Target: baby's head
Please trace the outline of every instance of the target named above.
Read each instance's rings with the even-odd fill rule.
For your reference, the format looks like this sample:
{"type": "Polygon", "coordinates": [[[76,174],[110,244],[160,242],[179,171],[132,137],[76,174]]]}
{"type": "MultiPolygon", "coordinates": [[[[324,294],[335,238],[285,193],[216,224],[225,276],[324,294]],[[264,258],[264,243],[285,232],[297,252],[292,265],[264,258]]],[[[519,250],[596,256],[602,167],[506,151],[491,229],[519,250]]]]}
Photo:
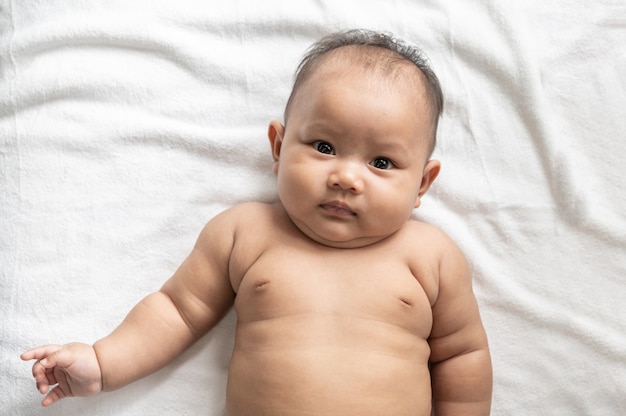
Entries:
{"type": "Polygon", "coordinates": [[[268,132],[273,155],[279,197],[286,212],[294,224],[308,237],[327,246],[346,248],[362,247],[383,240],[403,227],[438,174],[440,163],[430,159],[434,146],[438,118],[442,110],[443,101],[439,83],[419,51],[387,35],[360,30],[330,35],[314,45],[298,68],[295,84],[285,111],[285,124],[272,120],[268,132]]]}
{"type": "Polygon", "coordinates": [[[396,77],[404,74],[407,83],[407,94],[426,94],[429,104],[429,109],[431,121],[431,139],[429,157],[435,147],[438,121],[443,111],[444,100],[442,90],[438,79],[429,64],[427,59],[421,50],[416,47],[385,33],[361,29],[357,29],[328,35],[312,45],[298,66],[293,87],[285,109],[284,119],[287,126],[290,111],[303,84],[311,79],[316,70],[334,62],[345,60],[355,62],[355,71],[359,69],[375,69],[383,77],[396,77]],[[407,73],[408,68],[414,69],[407,73]]]}

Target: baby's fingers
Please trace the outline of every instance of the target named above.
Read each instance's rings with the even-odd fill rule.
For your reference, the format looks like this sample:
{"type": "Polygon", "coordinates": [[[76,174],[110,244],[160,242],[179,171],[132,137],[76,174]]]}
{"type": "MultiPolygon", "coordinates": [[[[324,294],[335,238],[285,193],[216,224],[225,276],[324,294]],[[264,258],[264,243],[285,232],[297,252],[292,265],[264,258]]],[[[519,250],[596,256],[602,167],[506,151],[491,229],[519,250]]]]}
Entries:
{"type": "Polygon", "coordinates": [[[50,345],[40,347],[24,352],[21,357],[25,360],[33,359],[37,360],[33,366],[32,373],[37,383],[37,388],[40,393],[49,395],[42,402],[43,406],[48,406],[63,398],[76,395],[83,396],[93,394],[102,390],[100,368],[92,346],[80,343],[71,343],[62,346],[50,345]],[[55,383],[57,387],[51,388],[55,383]]]}
{"type": "Polygon", "coordinates": [[[63,390],[58,386],[53,388],[47,396],[41,402],[42,406],[47,407],[64,398],[67,397],[67,396],[63,390]]]}
{"type": "Polygon", "coordinates": [[[50,344],[31,349],[25,352],[20,356],[22,360],[26,361],[34,359],[39,360],[46,357],[61,348],[61,346],[54,344],[50,344]]]}
{"type": "Polygon", "coordinates": [[[47,345],[32,349],[21,354],[21,359],[25,361],[35,359],[37,360],[32,367],[32,374],[36,382],[37,390],[42,394],[47,393],[50,385],[55,384],[55,380],[50,380],[51,372],[47,371],[46,367],[41,363],[41,359],[45,359],[48,355],[57,350],[61,347],[57,345],[47,345]]]}
{"type": "Polygon", "coordinates": [[[37,389],[41,394],[46,394],[52,385],[56,384],[56,380],[54,378],[54,374],[52,370],[48,370],[42,365],[40,361],[38,361],[33,365],[32,372],[34,378],[35,378],[37,389]]]}

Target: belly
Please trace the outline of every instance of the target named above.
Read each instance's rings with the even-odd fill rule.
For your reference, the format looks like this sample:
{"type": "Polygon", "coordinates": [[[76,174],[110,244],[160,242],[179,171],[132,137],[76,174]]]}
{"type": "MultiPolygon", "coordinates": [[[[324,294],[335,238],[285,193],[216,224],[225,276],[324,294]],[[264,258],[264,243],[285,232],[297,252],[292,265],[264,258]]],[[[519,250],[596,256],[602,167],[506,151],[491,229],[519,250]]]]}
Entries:
{"type": "Polygon", "coordinates": [[[228,416],[261,415],[331,415],[360,416],[390,414],[401,416],[430,415],[431,393],[428,366],[429,349],[426,341],[399,327],[375,320],[341,316],[321,316],[311,314],[238,324],[235,344],[229,372],[227,402],[228,416]]]}

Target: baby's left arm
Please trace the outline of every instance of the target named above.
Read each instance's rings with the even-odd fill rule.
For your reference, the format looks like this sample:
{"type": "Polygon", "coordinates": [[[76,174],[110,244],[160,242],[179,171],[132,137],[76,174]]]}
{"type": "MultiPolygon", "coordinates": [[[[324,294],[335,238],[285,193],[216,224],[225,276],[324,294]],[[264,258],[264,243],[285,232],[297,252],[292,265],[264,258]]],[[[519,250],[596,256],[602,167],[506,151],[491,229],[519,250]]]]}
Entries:
{"type": "Polygon", "coordinates": [[[458,248],[450,241],[444,250],[445,254],[440,264],[439,289],[438,297],[433,307],[433,326],[429,340],[431,351],[431,376],[433,392],[433,406],[436,416],[489,415],[491,406],[492,386],[492,370],[487,338],[481,321],[476,300],[472,288],[470,271],[464,256],[458,248]]]}

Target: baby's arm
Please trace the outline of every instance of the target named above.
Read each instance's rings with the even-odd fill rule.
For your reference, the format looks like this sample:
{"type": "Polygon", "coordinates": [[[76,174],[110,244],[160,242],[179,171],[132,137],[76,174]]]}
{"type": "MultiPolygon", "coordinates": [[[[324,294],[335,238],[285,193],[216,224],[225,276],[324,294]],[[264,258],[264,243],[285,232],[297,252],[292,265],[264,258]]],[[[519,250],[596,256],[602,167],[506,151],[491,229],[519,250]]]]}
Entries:
{"type": "Polygon", "coordinates": [[[445,255],[440,265],[439,295],[433,307],[434,324],[429,341],[431,348],[431,375],[433,390],[433,406],[436,416],[489,415],[490,411],[492,390],[492,370],[487,338],[479,314],[477,303],[472,290],[470,272],[464,256],[453,243],[449,242],[445,251],[445,255]]]}
{"type": "Polygon", "coordinates": [[[228,264],[234,233],[227,218],[228,214],[222,214],[208,223],[201,233],[195,247],[173,276],[163,286],[161,290],[150,295],[136,305],[118,328],[111,334],[95,343],[94,347],[102,372],[103,390],[114,390],[160,369],[208,331],[220,320],[232,305],[234,298],[234,294],[228,275],[228,264]]]}
{"type": "Polygon", "coordinates": [[[80,343],[72,343],[63,346],[59,345],[47,345],[35,348],[25,352],[20,356],[24,360],[37,360],[33,367],[33,375],[37,384],[37,388],[41,394],[49,393],[42,402],[42,406],[48,406],[65,397],[74,396],[88,396],[102,391],[101,382],[101,373],[93,347],[89,345],[80,343]],[[58,383],[51,391],[50,387],[58,383]]]}
{"type": "Polygon", "coordinates": [[[37,359],[32,371],[41,393],[46,393],[51,385],[60,383],[44,400],[43,405],[49,405],[64,397],[89,395],[101,390],[113,390],[124,386],[163,367],[215,325],[225,314],[233,303],[234,295],[228,275],[228,261],[233,242],[234,231],[232,227],[231,215],[224,213],[211,220],[202,231],[193,250],[176,272],[159,291],[149,295],[134,307],[120,325],[108,336],[96,342],[93,346],[75,343],[64,346],[44,346],[25,352],[22,356],[23,360],[37,359]]]}

